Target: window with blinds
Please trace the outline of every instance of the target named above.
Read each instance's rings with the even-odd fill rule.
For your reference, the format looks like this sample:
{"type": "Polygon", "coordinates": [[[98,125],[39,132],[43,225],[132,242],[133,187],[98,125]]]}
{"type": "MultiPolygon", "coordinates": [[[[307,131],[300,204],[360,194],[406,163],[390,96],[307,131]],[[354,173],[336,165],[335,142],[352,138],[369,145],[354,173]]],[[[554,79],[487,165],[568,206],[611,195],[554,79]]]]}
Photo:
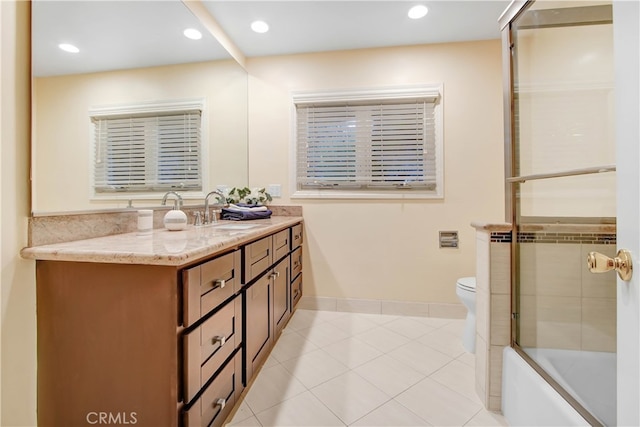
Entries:
{"type": "Polygon", "coordinates": [[[137,192],[157,192],[173,190],[202,190],[201,143],[202,109],[177,110],[172,107],[165,111],[154,107],[154,111],[123,114],[112,111],[108,114],[93,115],[91,118],[94,129],[94,188],[96,193],[137,192]]]}
{"type": "Polygon", "coordinates": [[[438,109],[440,104],[440,91],[420,89],[385,92],[352,92],[344,95],[332,94],[323,99],[322,93],[306,97],[302,95],[294,96],[296,115],[296,177],[297,191],[309,194],[309,189],[316,194],[329,191],[374,192],[426,193],[438,196],[441,185],[439,129],[438,109]]]}

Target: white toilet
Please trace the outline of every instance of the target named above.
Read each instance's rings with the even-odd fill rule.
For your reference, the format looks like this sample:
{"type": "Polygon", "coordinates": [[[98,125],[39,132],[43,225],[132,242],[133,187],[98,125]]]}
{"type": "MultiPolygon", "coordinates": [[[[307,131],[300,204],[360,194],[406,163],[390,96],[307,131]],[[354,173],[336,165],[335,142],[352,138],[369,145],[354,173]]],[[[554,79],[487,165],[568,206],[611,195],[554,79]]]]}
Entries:
{"type": "Polygon", "coordinates": [[[464,304],[467,309],[467,315],[462,339],[464,348],[470,353],[475,353],[476,318],[476,277],[464,277],[457,279],[456,287],[456,293],[461,302],[464,304]]]}

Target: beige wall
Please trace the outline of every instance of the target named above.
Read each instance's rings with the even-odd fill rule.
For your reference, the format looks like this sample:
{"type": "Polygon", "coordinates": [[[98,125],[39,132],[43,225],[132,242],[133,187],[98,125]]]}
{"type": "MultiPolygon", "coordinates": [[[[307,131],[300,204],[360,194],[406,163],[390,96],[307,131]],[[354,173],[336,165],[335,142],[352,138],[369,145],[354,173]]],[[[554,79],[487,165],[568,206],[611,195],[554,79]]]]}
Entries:
{"type": "Polygon", "coordinates": [[[283,184],[283,203],[303,204],[306,229],[306,244],[304,292],[309,296],[456,303],[455,281],[458,277],[475,274],[475,230],[469,225],[472,220],[502,221],[504,212],[501,56],[499,40],[376,49],[249,59],[249,156],[250,185],[283,184]],[[442,83],[444,87],[444,199],[413,201],[319,200],[290,199],[292,119],[291,91],[308,90],[351,89],[420,83],[442,83]],[[438,249],[438,230],[459,230],[461,246],[457,249],[438,249]]]}
{"type": "Polygon", "coordinates": [[[1,411],[0,426],[34,426],[36,422],[36,377],[35,274],[34,262],[20,259],[19,251],[27,243],[27,219],[29,212],[29,63],[28,59],[29,45],[28,2],[0,1],[1,38],[0,59],[0,212],[1,306],[1,411]]]}
{"type": "MultiPolygon", "coordinates": [[[[81,210],[101,208],[125,207],[128,199],[141,200],[132,195],[123,195],[121,202],[89,200],[94,195],[90,186],[91,162],[91,130],[88,111],[92,107],[205,98],[206,111],[203,122],[206,126],[202,145],[207,147],[209,162],[209,178],[203,190],[204,195],[218,184],[234,186],[246,185],[247,179],[247,80],[246,73],[233,59],[208,62],[89,74],[38,78],[34,80],[34,183],[34,212],[81,210]]],[[[135,204],[145,206],[158,205],[158,196],[149,200],[135,204]]],[[[201,203],[203,192],[193,196],[201,203]]]]}

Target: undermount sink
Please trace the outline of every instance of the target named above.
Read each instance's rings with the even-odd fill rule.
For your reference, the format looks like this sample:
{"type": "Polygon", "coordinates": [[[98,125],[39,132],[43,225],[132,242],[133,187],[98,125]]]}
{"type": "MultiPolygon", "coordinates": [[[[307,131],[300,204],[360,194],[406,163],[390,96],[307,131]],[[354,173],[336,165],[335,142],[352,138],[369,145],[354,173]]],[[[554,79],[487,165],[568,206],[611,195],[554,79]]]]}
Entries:
{"type": "Polygon", "coordinates": [[[221,230],[245,230],[250,229],[255,227],[259,227],[259,224],[220,224],[218,225],[213,225],[214,228],[221,230]]]}

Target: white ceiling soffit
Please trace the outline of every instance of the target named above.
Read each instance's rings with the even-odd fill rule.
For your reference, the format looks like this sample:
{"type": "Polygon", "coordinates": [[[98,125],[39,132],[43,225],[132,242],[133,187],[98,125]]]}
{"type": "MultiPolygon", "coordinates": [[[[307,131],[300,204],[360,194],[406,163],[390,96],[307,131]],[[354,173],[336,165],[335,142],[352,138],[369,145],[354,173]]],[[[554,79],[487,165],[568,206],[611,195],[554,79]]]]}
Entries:
{"type": "Polygon", "coordinates": [[[35,0],[32,6],[32,64],[34,76],[71,74],[155,66],[230,58],[228,54],[185,6],[179,0],[165,1],[146,0],[142,1],[59,1],[35,0]],[[187,28],[197,28],[204,36],[199,40],[188,40],[182,33],[187,28]],[[79,53],[67,53],[58,48],[59,43],[71,43],[80,49],[79,53]]]}
{"type": "Polygon", "coordinates": [[[428,1],[343,1],[326,0],[268,1],[230,1],[202,0],[206,7],[233,41],[247,57],[378,47],[495,39],[500,37],[498,18],[511,1],[458,1],[450,0],[428,1]],[[425,18],[416,20],[408,18],[407,13],[410,7],[417,4],[425,4],[430,10],[425,18]],[[254,20],[262,20],[268,23],[270,30],[264,34],[251,32],[250,25],[254,20]]]}

